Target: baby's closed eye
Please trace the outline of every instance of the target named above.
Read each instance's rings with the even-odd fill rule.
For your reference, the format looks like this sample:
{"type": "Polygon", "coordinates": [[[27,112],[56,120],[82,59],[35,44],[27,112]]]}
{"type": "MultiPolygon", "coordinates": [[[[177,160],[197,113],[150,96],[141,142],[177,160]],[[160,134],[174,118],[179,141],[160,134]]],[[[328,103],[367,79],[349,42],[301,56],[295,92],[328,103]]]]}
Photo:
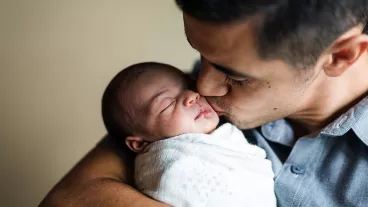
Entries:
{"type": "Polygon", "coordinates": [[[165,112],[166,111],[175,105],[176,100],[172,98],[169,98],[165,99],[162,103],[162,108],[161,113],[165,112]]]}

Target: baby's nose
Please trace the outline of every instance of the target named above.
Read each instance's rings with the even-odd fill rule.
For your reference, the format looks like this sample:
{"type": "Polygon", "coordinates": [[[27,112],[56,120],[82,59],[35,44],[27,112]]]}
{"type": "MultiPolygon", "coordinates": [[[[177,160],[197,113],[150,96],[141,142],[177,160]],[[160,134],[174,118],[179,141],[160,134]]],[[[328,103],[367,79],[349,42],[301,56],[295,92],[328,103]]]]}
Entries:
{"type": "Polygon", "coordinates": [[[193,105],[196,104],[200,97],[201,96],[197,93],[190,91],[189,91],[186,96],[185,100],[184,101],[184,105],[188,107],[193,105]]]}

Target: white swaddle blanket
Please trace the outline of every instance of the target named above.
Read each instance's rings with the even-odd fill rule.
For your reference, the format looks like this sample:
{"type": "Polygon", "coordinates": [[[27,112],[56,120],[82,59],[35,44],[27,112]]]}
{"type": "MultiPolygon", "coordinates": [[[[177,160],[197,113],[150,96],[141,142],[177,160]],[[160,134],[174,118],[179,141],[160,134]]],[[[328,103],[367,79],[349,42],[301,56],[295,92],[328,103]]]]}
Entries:
{"type": "Polygon", "coordinates": [[[234,126],[228,123],[223,125],[210,134],[186,134],[153,143],[146,148],[143,153],[138,155],[135,162],[135,180],[137,189],[143,193],[155,199],[176,207],[189,206],[201,206],[218,207],[227,206],[268,207],[276,206],[276,199],[274,193],[274,185],[273,174],[270,161],[265,159],[266,155],[263,149],[256,146],[249,144],[241,131],[234,126]]]}

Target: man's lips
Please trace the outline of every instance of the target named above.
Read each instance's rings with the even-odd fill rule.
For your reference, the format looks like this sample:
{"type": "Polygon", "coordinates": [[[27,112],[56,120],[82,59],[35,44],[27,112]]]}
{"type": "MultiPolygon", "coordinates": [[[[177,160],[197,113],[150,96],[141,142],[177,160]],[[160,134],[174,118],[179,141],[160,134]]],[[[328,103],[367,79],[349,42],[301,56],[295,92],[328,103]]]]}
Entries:
{"type": "Polygon", "coordinates": [[[223,110],[218,107],[218,106],[213,103],[212,104],[209,100],[208,102],[209,104],[216,113],[220,116],[224,114],[223,110]]]}

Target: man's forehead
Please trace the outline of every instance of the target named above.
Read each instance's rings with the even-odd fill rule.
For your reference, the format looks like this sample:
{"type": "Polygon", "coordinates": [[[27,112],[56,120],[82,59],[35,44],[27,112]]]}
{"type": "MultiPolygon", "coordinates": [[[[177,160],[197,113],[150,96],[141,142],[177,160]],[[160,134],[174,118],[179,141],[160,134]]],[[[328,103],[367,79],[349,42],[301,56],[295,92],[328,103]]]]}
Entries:
{"type": "Polygon", "coordinates": [[[189,42],[193,48],[198,50],[202,53],[208,54],[209,56],[216,55],[218,52],[223,54],[231,51],[235,46],[239,44],[239,41],[243,41],[251,37],[252,34],[250,21],[241,20],[237,22],[229,23],[214,23],[201,21],[194,18],[184,13],[184,22],[185,32],[189,42]]]}

